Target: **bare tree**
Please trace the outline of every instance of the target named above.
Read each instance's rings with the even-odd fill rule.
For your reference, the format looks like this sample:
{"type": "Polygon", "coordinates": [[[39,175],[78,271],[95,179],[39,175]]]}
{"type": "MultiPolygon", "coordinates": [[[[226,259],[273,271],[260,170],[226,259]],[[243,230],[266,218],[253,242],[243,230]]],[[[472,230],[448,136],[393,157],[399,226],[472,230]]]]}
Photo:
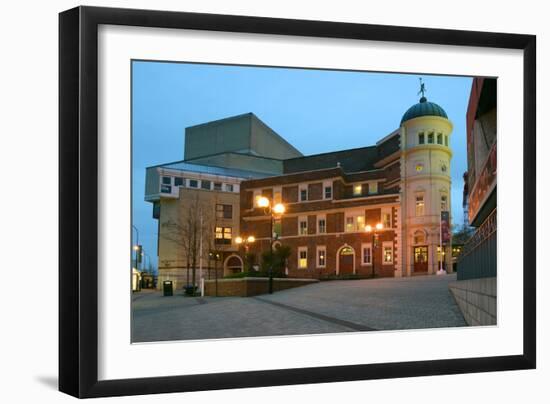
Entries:
{"type": "Polygon", "coordinates": [[[211,229],[212,213],[212,205],[200,199],[198,193],[195,196],[186,203],[182,204],[175,219],[170,219],[162,224],[163,227],[162,238],[176,244],[185,257],[187,268],[187,284],[195,287],[197,283],[197,276],[196,271],[198,262],[201,256],[200,246],[204,247],[209,245],[209,241],[212,237],[211,229]],[[188,279],[191,271],[191,281],[188,279]]]}

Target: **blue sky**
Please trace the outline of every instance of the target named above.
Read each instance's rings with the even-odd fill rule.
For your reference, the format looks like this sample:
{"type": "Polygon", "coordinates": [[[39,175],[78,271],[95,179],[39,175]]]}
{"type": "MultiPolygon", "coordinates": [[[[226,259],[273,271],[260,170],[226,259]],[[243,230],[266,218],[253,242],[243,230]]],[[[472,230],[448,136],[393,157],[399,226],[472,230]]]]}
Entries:
{"type": "MultiPolygon", "coordinates": [[[[371,145],[397,128],[405,111],[418,101],[419,75],[255,67],[133,61],[132,69],[133,139],[133,221],[139,232],[140,242],[156,267],[157,222],[152,217],[152,205],[144,200],[145,167],[183,159],[185,127],[251,111],[305,155],[371,145]]],[[[427,89],[427,98],[443,107],[454,125],[451,143],[454,155],[451,164],[452,188],[452,212],[455,223],[462,224],[462,175],[467,168],[466,151],[466,111],[472,78],[464,77],[422,75],[427,89]]]]}

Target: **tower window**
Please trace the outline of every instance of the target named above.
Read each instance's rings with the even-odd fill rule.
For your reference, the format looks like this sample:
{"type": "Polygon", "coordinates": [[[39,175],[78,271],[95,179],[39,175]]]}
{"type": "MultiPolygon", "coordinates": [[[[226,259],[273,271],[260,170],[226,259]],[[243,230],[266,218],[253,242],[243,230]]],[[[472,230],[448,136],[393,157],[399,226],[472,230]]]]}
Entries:
{"type": "Polygon", "coordinates": [[[424,195],[418,195],[416,196],[415,207],[415,212],[416,216],[423,216],[424,214],[424,195]]]}
{"type": "Polygon", "coordinates": [[[448,135],[445,135],[444,138],[444,143],[447,148],[448,146],[448,135]]]}
{"type": "Polygon", "coordinates": [[[442,145],[443,143],[443,135],[440,133],[438,133],[437,136],[437,144],[438,144],[442,145]]]}
{"type": "Polygon", "coordinates": [[[433,144],[434,142],[434,133],[432,132],[431,131],[428,135],[428,142],[429,144],[433,144]]]}
{"type": "Polygon", "coordinates": [[[422,131],[420,134],[419,132],[418,139],[418,143],[420,144],[424,144],[425,142],[425,135],[422,131]]]}
{"type": "Polygon", "coordinates": [[[447,209],[447,196],[445,195],[441,195],[441,209],[442,211],[446,211],[447,209]]]}

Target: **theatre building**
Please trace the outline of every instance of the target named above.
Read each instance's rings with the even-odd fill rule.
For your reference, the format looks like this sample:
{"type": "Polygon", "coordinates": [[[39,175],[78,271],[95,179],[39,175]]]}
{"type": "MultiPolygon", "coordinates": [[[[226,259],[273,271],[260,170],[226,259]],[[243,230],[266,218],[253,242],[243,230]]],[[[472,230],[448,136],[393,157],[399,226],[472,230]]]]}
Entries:
{"type": "Polygon", "coordinates": [[[452,125],[443,109],[423,96],[418,103],[409,108],[403,116],[398,129],[371,146],[287,159],[283,160],[283,174],[243,181],[240,185],[240,237],[254,236],[256,240],[249,248],[251,252],[258,255],[270,249],[270,243],[290,246],[291,254],[286,265],[286,274],[291,277],[318,278],[349,275],[395,277],[437,273],[441,267],[451,272],[451,240],[443,239],[441,231],[441,212],[450,212],[451,198],[450,164],[452,155],[450,140],[452,125]],[[269,200],[271,207],[281,202],[285,208],[284,214],[274,215],[258,204],[262,196],[269,200]]]}

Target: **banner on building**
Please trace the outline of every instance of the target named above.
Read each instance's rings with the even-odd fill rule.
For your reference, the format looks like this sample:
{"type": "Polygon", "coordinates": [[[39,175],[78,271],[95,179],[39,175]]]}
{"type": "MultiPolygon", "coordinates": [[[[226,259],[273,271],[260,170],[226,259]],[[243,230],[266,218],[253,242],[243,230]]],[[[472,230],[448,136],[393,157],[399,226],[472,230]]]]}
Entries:
{"type": "Polygon", "coordinates": [[[450,231],[450,216],[449,211],[442,211],[441,214],[440,229],[441,233],[441,237],[442,243],[449,243],[450,241],[451,236],[450,231]]]}

